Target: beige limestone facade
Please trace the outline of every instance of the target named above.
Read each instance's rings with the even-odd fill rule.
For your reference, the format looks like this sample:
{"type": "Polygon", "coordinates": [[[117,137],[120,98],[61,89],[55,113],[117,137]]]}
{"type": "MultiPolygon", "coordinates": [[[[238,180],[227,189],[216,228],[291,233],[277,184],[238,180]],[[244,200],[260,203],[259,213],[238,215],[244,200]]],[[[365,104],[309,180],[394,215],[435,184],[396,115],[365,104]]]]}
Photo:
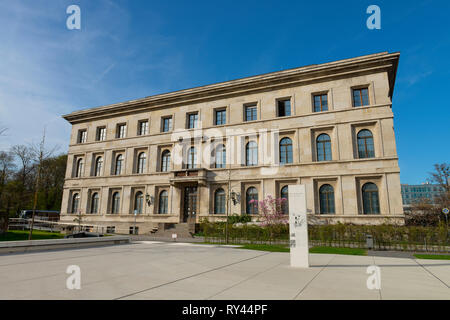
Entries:
{"type": "Polygon", "coordinates": [[[250,213],[254,220],[258,219],[257,209],[249,203],[251,199],[261,200],[270,195],[276,198],[286,197],[286,186],[292,184],[306,184],[308,213],[330,223],[339,222],[361,224],[400,223],[404,222],[398,161],[394,130],[392,100],[399,54],[386,52],[281,71],[148,97],[141,99],[74,112],[63,117],[72,124],[66,177],[60,219],[69,223],[81,214],[84,225],[108,227],[111,232],[128,233],[136,224],[140,234],[146,234],[167,223],[198,222],[204,217],[212,221],[225,219],[226,215],[240,215],[250,213]]]}

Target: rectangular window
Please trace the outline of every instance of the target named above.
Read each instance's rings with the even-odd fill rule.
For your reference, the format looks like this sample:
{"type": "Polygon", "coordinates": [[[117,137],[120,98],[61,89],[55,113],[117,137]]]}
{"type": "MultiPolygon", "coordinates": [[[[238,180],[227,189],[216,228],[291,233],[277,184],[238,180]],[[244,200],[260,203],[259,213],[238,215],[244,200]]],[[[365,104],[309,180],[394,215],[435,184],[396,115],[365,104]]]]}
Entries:
{"type": "Polygon", "coordinates": [[[162,132],[168,132],[172,130],[172,117],[170,116],[171,117],[166,117],[162,118],[162,132]]]}
{"type": "Polygon", "coordinates": [[[222,109],[220,110],[216,110],[215,113],[215,125],[222,125],[226,124],[226,109],[222,109]]]}
{"type": "Polygon", "coordinates": [[[96,139],[98,141],[102,141],[106,140],[106,127],[99,127],[97,128],[96,139]]]}
{"type": "Polygon", "coordinates": [[[78,143],[86,143],[87,139],[87,131],[85,130],[79,130],[78,133],[78,143]]]}
{"type": "Polygon", "coordinates": [[[126,124],[118,124],[116,130],[116,138],[125,138],[126,136],[126,126],[127,128],[126,124]]]}
{"type": "Polygon", "coordinates": [[[291,103],[290,99],[286,99],[284,100],[278,100],[277,103],[278,113],[278,117],[289,116],[291,115],[291,103]]]}
{"type": "Polygon", "coordinates": [[[250,106],[246,106],[245,109],[245,115],[244,117],[245,121],[253,121],[257,120],[257,107],[256,105],[252,105],[250,106]]]}
{"type": "Polygon", "coordinates": [[[356,107],[364,106],[368,106],[369,104],[368,88],[362,88],[358,89],[353,89],[353,106],[356,107]]]}
{"type": "Polygon", "coordinates": [[[115,226],[107,226],[106,229],[106,233],[115,233],[115,226]]]}
{"type": "Polygon", "coordinates": [[[138,126],[138,135],[146,135],[148,134],[149,126],[149,122],[146,120],[142,120],[144,121],[139,121],[138,126]]]}
{"type": "Polygon", "coordinates": [[[188,114],[188,119],[187,128],[190,129],[197,128],[198,120],[198,113],[192,113],[188,114]]]}
{"type": "Polygon", "coordinates": [[[318,95],[314,95],[313,100],[314,98],[314,112],[328,111],[328,107],[327,94],[322,94],[318,95]]]}

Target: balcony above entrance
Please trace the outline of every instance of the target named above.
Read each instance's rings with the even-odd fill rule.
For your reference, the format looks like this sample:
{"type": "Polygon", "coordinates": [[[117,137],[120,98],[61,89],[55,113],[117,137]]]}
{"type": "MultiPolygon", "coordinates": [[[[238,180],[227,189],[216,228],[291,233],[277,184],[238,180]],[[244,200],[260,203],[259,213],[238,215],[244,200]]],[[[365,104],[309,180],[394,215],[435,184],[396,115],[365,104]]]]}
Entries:
{"type": "Polygon", "coordinates": [[[187,169],[175,171],[172,171],[172,176],[170,180],[171,185],[176,185],[190,183],[201,185],[206,185],[207,175],[207,170],[203,168],[197,168],[193,169],[187,169]]]}

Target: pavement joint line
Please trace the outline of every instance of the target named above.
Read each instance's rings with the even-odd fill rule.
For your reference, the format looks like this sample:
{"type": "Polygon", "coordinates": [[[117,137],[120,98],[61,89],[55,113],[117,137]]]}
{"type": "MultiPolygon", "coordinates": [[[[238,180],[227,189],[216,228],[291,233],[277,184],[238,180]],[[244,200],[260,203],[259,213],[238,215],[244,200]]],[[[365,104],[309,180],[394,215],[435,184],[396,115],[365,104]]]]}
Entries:
{"type": "Polygon", "coordinates": [[[315,275],[314,276],[298,293],[291,299],[294,300],[309,286],[309,284],[325,269],[336,256],[337,255],[333,255],[329,261],[328,261],[326,265],[323,266],[319,272],[315,275]]]}
{"type": "Polygon", "coordinates": [[[445,285],[448,288],[450,288],[449,285],[448,285],[442,280],[429,270],[423,265],[419,262],[418,263],[417,259],[413,259],[415,262],[425,270],[435,278],[445,285]]]}
{"type": "Polygon", "coordinates": [[[255,274],[232,285],[210,296],[204,299],[207,300],[208,300],[226,291],[243,283],[263,273],[273,269],[285,263],[283,262],[277,264],[276,265],[269,268],[261,271],[255,274]]]}
{"type": "MultiPolygon", "coordinates": [[[[118,251],[112,251],[107,253],[99,254],[100,253],[84,255],[70,257],[46,259],[37,261],[31,261],[14,263],[4,264],[0,265],[0,268],[3,267],[15,265],[28,264],[33,263],[31,264],[48,262],[62,260],[67,260],[79,258],[83,258],[95,256],[100,256],[112,254],[117,254],[122,253],[125,251],[122,250],[118,251]]],[[[67,251],[65,250],[58,250],[56,251],[52,251],[52,253],[56,253],[60,251],[67,251]]],[[[86,248],[78,248],[75,250],[81,250],[86,248]]],[[[26,253],[20,253],[20,255],[24,254],[28,254],[26,253]]],[[[40,252],[32,252],[34,253],[42,253],[40,252]]],[[[51,251],[45,251],[45,253],[49,252],[51,251]]]]}
{"type": "Polygon", "coordinates": [[[201,272],[181,278],[171,281],[158,285],[145,289],[132,293],[116,298],[112,300],[117,300],[125,298],[141,293],[148,291],[171,284],[191,278],[197,277],[197,276],[228,267],[234,265],[250,260],[270,254],[272,252],[267,252],[269,253],[266,253],[255,256],[241,260],[225,265],[221,266],[205,271],[201,272]]]}

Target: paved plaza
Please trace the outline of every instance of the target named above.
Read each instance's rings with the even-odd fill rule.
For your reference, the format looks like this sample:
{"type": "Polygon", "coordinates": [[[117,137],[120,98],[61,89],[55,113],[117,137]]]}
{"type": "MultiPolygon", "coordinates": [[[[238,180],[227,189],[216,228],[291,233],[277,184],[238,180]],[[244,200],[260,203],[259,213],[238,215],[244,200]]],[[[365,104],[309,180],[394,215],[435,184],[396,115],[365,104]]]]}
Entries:
{"type": "Polygon", "coordinates": [[[289,266],[289,254],[238,249],[231,247],[182,243],[172,243],[149,241],[142,241],[123,245],[79,249],[0,255],[0,299],[226,299],[381,299],[450,299],[450,260],[417,260],[405,258],[319,254],[310,254],[310,269],[294,269],[289,266]],[[68,290],[65,282],[69,276],[65,271],[69,265],[78,265],[81,271],[81,289],[68,290]],[[379,266],[381,271],[381,289],[368,290],[366,282],[369,276],[366,271],[370,265],[379,266]]]}

